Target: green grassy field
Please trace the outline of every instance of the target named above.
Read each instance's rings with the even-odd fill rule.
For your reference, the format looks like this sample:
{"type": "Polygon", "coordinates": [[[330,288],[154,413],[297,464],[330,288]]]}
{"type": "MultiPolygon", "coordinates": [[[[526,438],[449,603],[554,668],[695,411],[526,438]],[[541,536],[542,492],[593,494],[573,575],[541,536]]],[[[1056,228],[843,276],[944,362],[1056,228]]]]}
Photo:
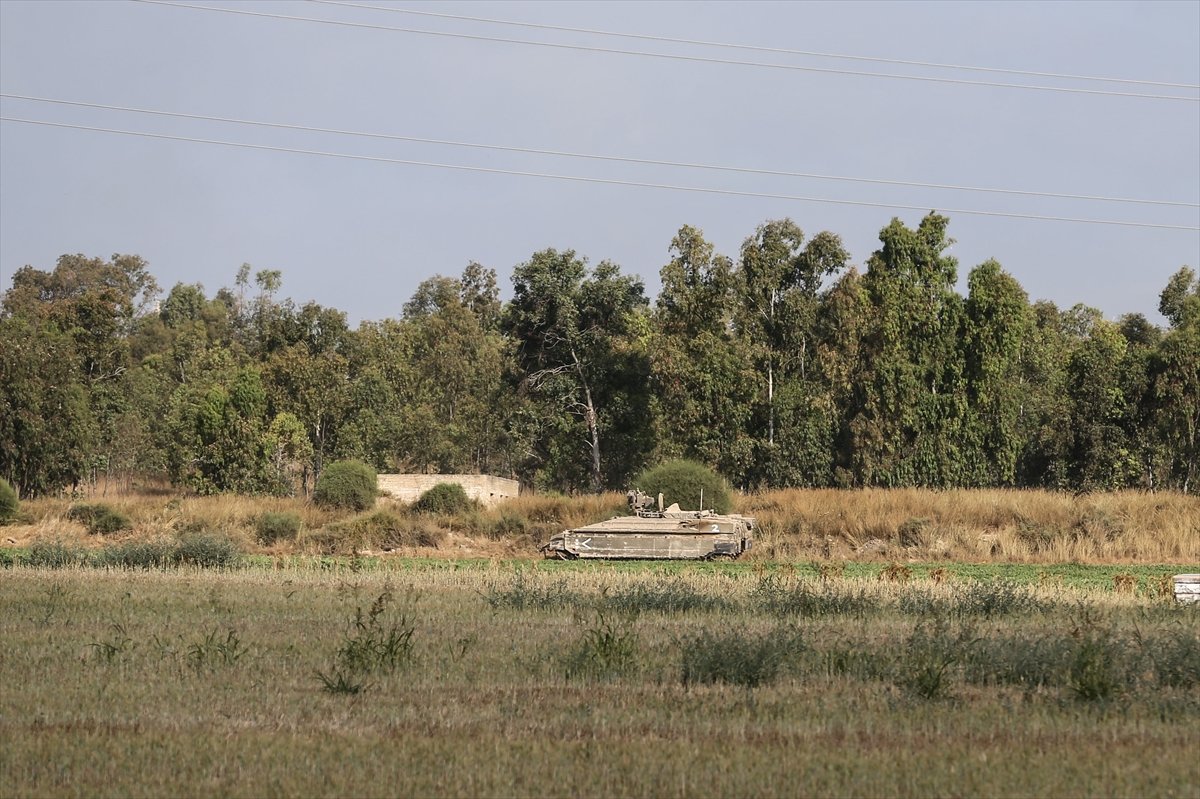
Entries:
{"type": "Polygon", "coordinates": [[[4,569],[0,594],[0,784],[10,796],[313,795],[519,796],[1110,795],[1196,796],[1200,791],[1200,759],[1195,757],[1200,709],[1200,608],[1175,606],[1151,591],[1159,567],[1113,567],[1138,578],[1138,592],[1119,593],[1105,567],[1042,567],[1043,572],[914,564],[910,582],[878,580],[881,565],[852,564],[839,576],[774,565],[662,565],[342,559],[315,558],[226,570],[4,569]],[[922,578],[943,567],[942,583],[922,578]]]}

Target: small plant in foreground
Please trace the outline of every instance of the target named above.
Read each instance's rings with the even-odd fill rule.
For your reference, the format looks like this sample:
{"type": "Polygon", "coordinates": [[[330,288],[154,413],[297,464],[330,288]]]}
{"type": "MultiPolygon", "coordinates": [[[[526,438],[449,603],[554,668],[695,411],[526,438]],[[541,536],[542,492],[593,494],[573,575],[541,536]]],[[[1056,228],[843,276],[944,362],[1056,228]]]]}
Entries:
{"type": "Polygon", "coordinates": [[[268,546],[282,540],[294,540],[297,536],[301,527],[301,519],[297,514],[288,512],[266,512],[259,516],[255,522],[255,530],[258,540],[263,544],[268,546]]]}
{"type": "Polygon", "coordinates": [[[964,629],[956,636],[951,634],[945,622],[940,620],[931,626],[919,624],[910,636],[898,658],[896,666],[896,680],[898,685],[922,699],[932,700],[946,696],[953,679],[953,670],[963,659],[975,640],[970,637],[970,630],[964,629]]]}
{"type": "Polygon", "coordinates": [[[678,613],[695,611],[706,612],[729,609],[730,601],[720,596],[703,593],[679,579],[663,580],[653,584],[640,583],[609,593],[601,600],[601,604],[607,609],[619,612],[634,614],[645,612],[678,613]]]}
{"type": "Polygon", "coordinates": [[[585,630],[581,638],[568,653],[564,662],[565,675],[570,679],[584,678],[597,679],[619,675],[630,670],[636,664],[637,636],[633,621],[634,617],[628,614],[614,616],[598,609],[595,621],[585,630]]]}
{"type": "Polygon", "coordinates": [[[522,611],[527,610],[554,610],[578,605],[582,600],[576,592],[567,589],[566,581],[561,579],[549,585],[538,585],[527,577],[524,572],[517,571],[508,586],[491,585],[483,596],[486,603],[494,610],[506,609],[522,611]]]}
{"type": "Polygon", "coordinates": [[[126,631],[123,625],[116,623],[110,625],[111,634],[108,639],[103,641],[93,642],[90,645],[97,660],[101,660],[106,663],[111,663],[132,650],[134,643],[126,631]]]}
{"type": "Polygon", "coordinates": [[[129,541],[104,547],[94,554],[92,561],[95,566],[119,569],[140,569],[144,570],[165,568],[173,562],[176,547],[166,540],[148,540],[146,541],[129,541]]]}
{"type": "Polygon", "coordinates": [[[187,659],[190,666],[197,671],[215,668],[219,666],[233,666],[249,651],[242,643],[235,630],[229,629],[224,638],[219,637],[215,627],[199,641],[190,645],[187,651],[187,659]]]}
{"type": "Polygon", "coordinates": [[[911,568],[903,564],[897,563],[892,563],[881,572],[878,579],[881,581],[891,582],[906,583],[910,581],[913,573],[911,568]]]}
{"type": "Polygon", "coordinates": [[[1097,630],[1088,630],[1081,633],[1068,667],[1067,684],[1078,699],[1086,701],[1100,701],[1112,698],[1120,693],[1126,682],[1122,673],[1121,653],[1117,644],[1109,633],[1097,630]]]}
{"type": "Polygon", "coordinates": [[[760,636],[753,636],[737,631],[715,633],[707,630],[681,642],[681,681],[686,686],[695,683],[726,683],[751,688],[774,682],[782,668],[805,648],[798,631],[788,628],[773,631],[760,636]]]}
{"type": "Polygon", "coordinates": [[[773,575],[761,576],[752,593],[752,598],[766,612],[779,616],[799,616],[803,618],[814,618],[826,616],[846,615],[861,618],[871,612],[878,610],[878,603],[867,595],[864,589],[831,583],[816,584],[803,580],[792,586],[773,575]]]}
{"type": "Polygon", "coordinates": [[[327,692],[339,694],[357,694],[366,688],[366,683],[361,678],[370,673],[390,672],[407,665],[413,660],[415,624],[403,613],[397,621],[389,625],[385,619],[388,606],[394,601],[391,589],[386,589],[377,596],[367,612],[360,606],[356,608],[351,632],[336,652],[334,665],[328,674],[320,671],[316,672],[327,692]]]}
{"type": "Polygon", "coordinates": [[[314,502],[321,507],[359,511],[364,511],[373,507],[378,493],[376,473],[371,467],[361,461],[347,460],[332,463],[325,467],[317,481],[313,495],[314,502]]]}
{"type": "Polygon", "coordinates": [[[1127,573],[1118,573],[1113,576],[1114,589],[1118,593],[1133,594],[1137,587],[1138,580],[1134,575],[1127,573]]]}
{"type": "Polygon", "coordinates": [[[334,668],[329,675],[319,671],[315,672],[322,683],[323,690],[329,693],[337,695],[357,695],[370,686],[364,681],[359,679],[340,668],[334,668]]]}

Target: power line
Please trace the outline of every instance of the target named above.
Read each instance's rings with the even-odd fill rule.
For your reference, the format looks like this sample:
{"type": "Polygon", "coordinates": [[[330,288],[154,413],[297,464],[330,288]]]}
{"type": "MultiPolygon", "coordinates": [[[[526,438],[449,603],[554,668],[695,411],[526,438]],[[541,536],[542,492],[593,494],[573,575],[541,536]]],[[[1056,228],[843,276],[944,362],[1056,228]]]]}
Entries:
{"type": "Polygon", "coordinates": [[[679,61],[754,67],[827,74],[907,80],[934,83],[1020,89],[1064,93],[1200,103],[1200,97],[1192,97],[1107,90],[969,80],[944,77],[907,75],[717,58],[557,43],[392,26],[253,11],[242,9],[214,7],[162,0],[129,0],[138,3],[261,18],[307,22],[345,27],[415,34],[439,37],[523,45],[547,48],[609,54],[629,55],[679,61]]]}
{"type": "Polygon", "coordinates": [[[1200,203],[1021,190],[832,175],[628,157],[469,142],[289,124],[121,106],[6,93],[0,93],[0,98],[159,116],[290,130],[479,149],[635,164],[709,170],[738,173],[946,190],[967,191],[1022,196],[1195,208],[1200,207],[1200,203]]]}
{"type": "Polygon", "coordinates": [[[547,30],[679,44],[735,49],[749,51],[911,66],[1072,80],[1116,83],[1174,88],[1200,89],[1200,84],[1195,84],[1058,73],[899,59],[772,47],[612,31],[463,15],[388,6],[381,6],[337,0],[307,0],[318,4],[430,17],[547,30]]]}
{"type": "MultiPolygon", "coordinates": [[[[480,173],[539,178],[607,185],[657,189],[721,195],[904,210],[929,211],[926,206],[813,197],[600,178],[515,170],[341,153],[190,137],[0,116],[0,121],[165,140],[216,145],[264,151],[298,154],[380,163],[426,167],[480,173]]],[[[1191,226],[1103,219],[1068,217],[967,209],[941,208],[944,213],[1049,221],[1191,231],[1200,231],[1200,226],[1191,226]]]]}

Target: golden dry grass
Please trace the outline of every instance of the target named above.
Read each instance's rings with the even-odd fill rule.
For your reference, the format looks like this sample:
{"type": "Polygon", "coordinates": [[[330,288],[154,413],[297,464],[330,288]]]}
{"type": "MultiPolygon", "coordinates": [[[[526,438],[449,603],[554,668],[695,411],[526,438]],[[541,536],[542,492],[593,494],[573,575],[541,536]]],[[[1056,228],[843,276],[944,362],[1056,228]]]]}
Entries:
{"type": "Polygon", "coordinates": [[[739,497],[738,510],[758,517],[762,545],[753,556],[796,561],[815,558],[878,559],[901,558],[1036,563],[1059,562],[1194,562],[1200,558],[1200,497],[1171,493],[1124,492],[1076,495],[1043,491],[977,490],[870,489],[855,491],[793,489],[739,497]]]}
{"type": "MultiPolygon", "coordinates": [[[[851,491],[794,489],[737,497],[737,511],[758,517],[759,527],[749,559],[779,561],[940,561],[1028,563],[1200,563],[1200,497],[1171,493],[1124,492],[1080,495],[1042,491],[882,489],[851,491]]],[[[49,498],[22,503],[23,522],[0,530],[8,545],[25,546],[39,539],[59,539],[90,547],[124,539],[174,535],[191,530],[215,531],[231,536],[243,551],[271,554],[377,552],[389,542],[371,538],[370,531],[340,538],[349,514],[324,510],[304,500],[224,495],[209,498],[156,492],[97,497],[125,513],[134,521],[133,530],[104,537],[86,535],[84,528],[66,517],[72,501],[49,498]],[[264,547],[255,540],[254,523],[265,512],[295,513],[304,527],[298,539],[264,547]]],[[[526,495],[493,507],[450,516],[420,516],[389,500],[381,500],[375,510],[394,514],[406,530],[440,542],[436,548],[407,543],[387,547],[398,554],[458,557],[522,557],[535,555],[537,546],[559,531],[624,513],[624,496],[612,493],[578,497],[526,495]]]]}

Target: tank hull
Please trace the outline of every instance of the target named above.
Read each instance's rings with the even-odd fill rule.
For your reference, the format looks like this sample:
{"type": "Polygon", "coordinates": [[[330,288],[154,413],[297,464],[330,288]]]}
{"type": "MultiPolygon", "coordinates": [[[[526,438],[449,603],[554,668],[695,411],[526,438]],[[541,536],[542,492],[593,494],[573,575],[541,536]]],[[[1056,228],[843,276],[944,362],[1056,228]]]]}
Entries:
{"type": "Polygon", "coordinates": [[[567,559],[658,559],[702,560],[718,558],[737,558],[751,547],[752,540],[748,529],[740,525],[734,530],[708,532],[700,531],[676,532],[591,529],[585,528],[565,531],[555,536],[540,549],[547,557],[567,559]]]}

